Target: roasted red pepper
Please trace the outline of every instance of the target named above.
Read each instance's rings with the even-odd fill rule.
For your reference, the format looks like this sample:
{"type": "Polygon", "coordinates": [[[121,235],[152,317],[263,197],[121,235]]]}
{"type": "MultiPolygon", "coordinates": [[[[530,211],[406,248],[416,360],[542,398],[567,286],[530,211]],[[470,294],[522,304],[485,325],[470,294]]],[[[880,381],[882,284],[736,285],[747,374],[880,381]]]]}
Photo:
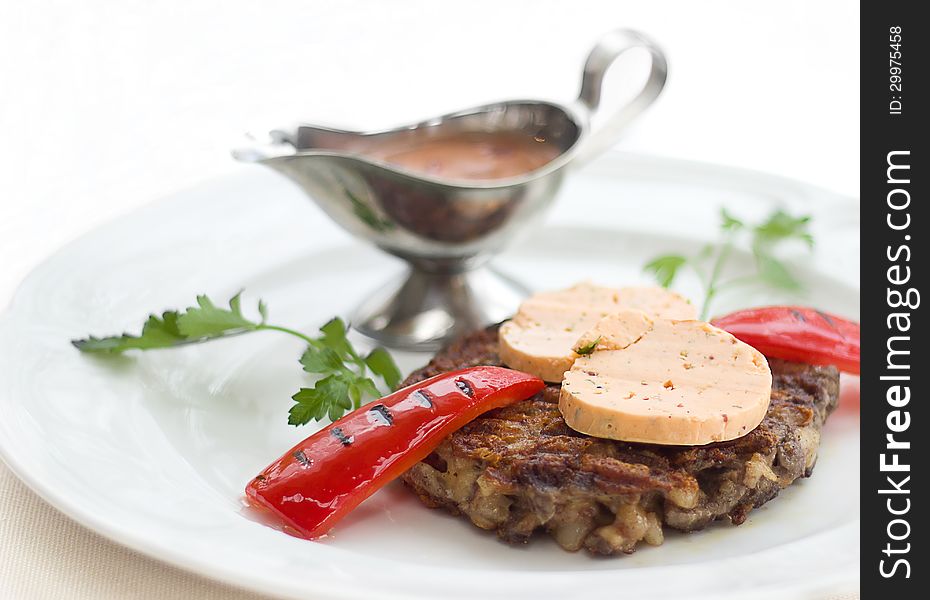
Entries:
{"type": "Polygon", "coordinates": [[[727,331],[742,341],[754,347],[767,356],[818,365],[833,365],[842,371],[855,374],[860,373],[860,324],[811,308],[787,306],[773,306],[742,310],[713,320],[712,324],[727,331]]]}
{"type": "Polygon", "coordinates": [[[449,434],[484,412],[528,398],[541,390],[545,385],[539,378],[520,372],[498,367],[483,366],[442,374],[398,391],[374,403],[361,407],[314,434],[291,449],[248,484],[245,494],[252,505],[268,509],[283,521],[290,532],[309,539],[321,537],[340,519],[373,493],[427,456],[449,434]]]}

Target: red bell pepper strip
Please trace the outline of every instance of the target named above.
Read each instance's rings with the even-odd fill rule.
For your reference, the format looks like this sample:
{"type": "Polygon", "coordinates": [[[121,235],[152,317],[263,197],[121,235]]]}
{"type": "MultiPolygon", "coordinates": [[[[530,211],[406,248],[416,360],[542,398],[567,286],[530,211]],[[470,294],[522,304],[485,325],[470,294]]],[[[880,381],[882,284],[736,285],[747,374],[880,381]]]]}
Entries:
{"type": "Polygon", "coordinates": [[[249,483],[245,491],[250,504],[270,511],[283,521],[288,532],[310,539],[322,537],[340,519],[373,493],[430,454],[445,437],[486,411],[528,398],[543,389],[545,383],[537,377],[500,367],[481,366],[440,375],[400,390],[376,402],[357,409],[296,445],[249,483]]]}
{"type": "Polygon", "coordinates": [[[712,324],[726,331],[770,357],[818,365],[833,365],[842,371],[855,374],[860,374],[860,324],[811,308],[788,306],[770,306],[739,311],[713,320],[712,324]]]}

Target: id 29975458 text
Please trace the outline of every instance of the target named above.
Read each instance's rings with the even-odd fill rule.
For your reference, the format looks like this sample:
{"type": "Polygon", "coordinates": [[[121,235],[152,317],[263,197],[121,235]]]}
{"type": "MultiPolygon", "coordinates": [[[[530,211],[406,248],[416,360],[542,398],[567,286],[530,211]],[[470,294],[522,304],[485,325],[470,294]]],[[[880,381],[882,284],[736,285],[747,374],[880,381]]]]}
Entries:
{"type": "Polygon", "coordinates": [[[903,77],[902,30],[902,26],[891,26],[889,29],[889,89],[891,96],[888,106],[889,114],[896,115],[902,114],[903,106],[903,77]]]}

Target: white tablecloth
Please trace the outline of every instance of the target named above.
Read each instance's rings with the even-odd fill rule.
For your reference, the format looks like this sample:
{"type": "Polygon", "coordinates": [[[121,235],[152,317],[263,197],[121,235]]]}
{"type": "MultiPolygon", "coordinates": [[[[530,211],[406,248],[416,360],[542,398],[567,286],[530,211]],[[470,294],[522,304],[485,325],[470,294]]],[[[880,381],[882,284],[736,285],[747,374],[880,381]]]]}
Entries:
{"type": "MultiPolygon", "coordinates": [[[[665,96],[621,141],[622,149],[739,165],[804,179],[849,195],[858,196],[859,142],[858,6],[843,1],[786,1],[768,8],[735,0],[700,2],[489,1],[449,2],[247,2],[243,0],[84,2],[37,1],[0,3],[0,306],[5,305],[21,278],[50,252],[94,226],[171,191],[236,168],[226,153],[241,130],[301,118],[368,128],[401,122],[502,97],[543,97],[566,101],[576,93],[579,67],[589,44],[603,31],[617,25],[637,27],[652,34],[668,51],[672,70],[665,96]]],[[[71,522],[36,497],[0,465],[0,598],[255,598],[138,555],[71,522]]]]}
{"type": "Polygon", "coordinates": [[[219,584],[137,554],[103,538],[68,519],[49,506],[17,480],[5,466],[0,466],[0,586],[0,598],[15,600],[36,598],[47,599],[73,598],[82,599],[151,599],[257,600],[260,596],[219,584]]]}

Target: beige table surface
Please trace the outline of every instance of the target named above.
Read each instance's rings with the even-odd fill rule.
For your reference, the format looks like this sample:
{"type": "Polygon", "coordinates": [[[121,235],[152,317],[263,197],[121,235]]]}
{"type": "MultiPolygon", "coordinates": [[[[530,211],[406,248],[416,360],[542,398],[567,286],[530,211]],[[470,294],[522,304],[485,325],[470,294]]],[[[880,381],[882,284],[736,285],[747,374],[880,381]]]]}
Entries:
{"type": "MultiPolygon", "coordinates": [[[[139,0],[91,0],[79,2],[0,2],[0,307],[5,306],[21,279],[55,249],[99,224],[194,182],[237,169],[226,153],[242,130],[302,116],[318,121],[372,127],[401,122],[497,98],[533,96],[566,100],[576,93],[579,66],[589,44],[603,31],[617,25],[639,27],[659,39],[670,55],[672,71],[666,95],[620,144],[621,149],[732,164],[796,177],[851,196],[858,196],[858,3],[790,0],[769,11],[739,1],[677,2],[572,1],[328,2],[217,0],[146,2],[139,0]]],[[[0,599],[112,599],[256,598],[134,553],[70,521],[41,501],[0,464],[0,599]]]]}

